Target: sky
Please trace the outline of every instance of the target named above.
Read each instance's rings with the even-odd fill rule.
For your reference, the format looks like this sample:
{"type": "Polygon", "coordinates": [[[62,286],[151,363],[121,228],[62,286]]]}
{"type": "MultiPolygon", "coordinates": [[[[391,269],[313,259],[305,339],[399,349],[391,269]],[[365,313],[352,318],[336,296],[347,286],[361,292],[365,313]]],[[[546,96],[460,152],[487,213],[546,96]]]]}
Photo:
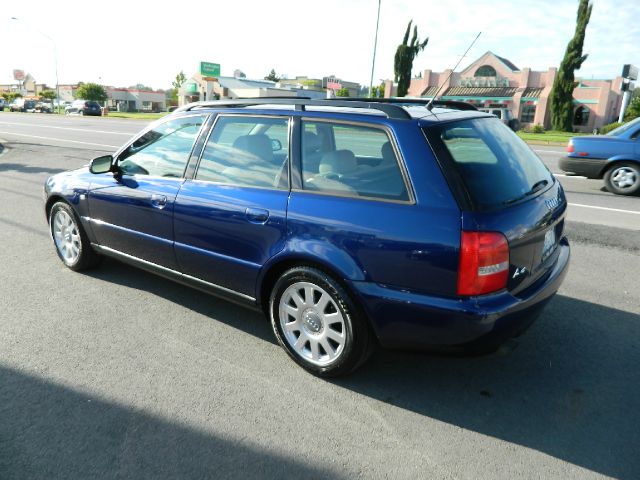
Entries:
{"type": "MultiPolygon", "coordinates": [[[[168,88],[181,69],[189,77],[197,72],[200,61],[220,63],[222,76],[230,76],[239,68],[250,78],[263,78],[274,68],[278,75],[318,77],[333,75],[340,79],[368,85],[371,73],[378,0],[302,0],[248,1],[190,0],[186,2],[143,2],[138,0],[99,2],[92,0],[32,0],[4,4],[0,16],[0,84],[13,83],[13,69],[22,69],[51,86],[56,84],[54,45],[57,51],[59,83],[95,82],[120,88],[143,84],[155,89],[168,88]]],[[[574,32],[578,0],[382,0],[373,84],[393,76],[393,57],[410,19],[417,25],[420,39],[430,38],[426,48],[414,60],[414,73],[427,69],[438,71],[453,67],[478,33],[483,33],[459,65],[458,72],[489,50],[519,66],[541,71],[560,64],[567,44],[574,32]]],[[[584,51],[590,56],[576,75],[583,78],[612,78],[620,74],[624,63],[640,64],[640,1],[593,0],[593,10],[587,30],[584,51]]]]}

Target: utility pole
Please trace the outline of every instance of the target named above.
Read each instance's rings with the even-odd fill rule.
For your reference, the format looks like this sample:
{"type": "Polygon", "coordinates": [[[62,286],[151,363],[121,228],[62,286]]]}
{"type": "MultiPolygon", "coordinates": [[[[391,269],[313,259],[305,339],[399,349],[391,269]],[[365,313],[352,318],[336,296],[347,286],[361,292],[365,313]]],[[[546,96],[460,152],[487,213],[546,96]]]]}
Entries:
{"type": "Polygon", "coordinates": [[[374,46],[373,54],[372,65],[369,89],[369,98],[372,94],[373,80],[375,64],[377,45],[379,22],[380,14],[381,0],[378,0],[378,5],[377,18],[375,35],[374,46]]]}

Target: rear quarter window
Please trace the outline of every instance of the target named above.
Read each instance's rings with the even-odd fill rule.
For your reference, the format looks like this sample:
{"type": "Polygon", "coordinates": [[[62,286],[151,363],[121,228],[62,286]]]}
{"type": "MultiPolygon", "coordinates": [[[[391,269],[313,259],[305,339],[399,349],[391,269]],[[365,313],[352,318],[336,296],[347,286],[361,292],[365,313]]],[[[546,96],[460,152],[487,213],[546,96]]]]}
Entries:
{"type": "Polygon", "coordinates": [[[425,129],[425,133],[449,181],[461,183],[473,208],[483,210],[496,208],[518,201],[536,193],[554,182],[554,178],[546,167],[530,148],[507,127],[495,118],[478,118],[439,125],[425,129]]]}

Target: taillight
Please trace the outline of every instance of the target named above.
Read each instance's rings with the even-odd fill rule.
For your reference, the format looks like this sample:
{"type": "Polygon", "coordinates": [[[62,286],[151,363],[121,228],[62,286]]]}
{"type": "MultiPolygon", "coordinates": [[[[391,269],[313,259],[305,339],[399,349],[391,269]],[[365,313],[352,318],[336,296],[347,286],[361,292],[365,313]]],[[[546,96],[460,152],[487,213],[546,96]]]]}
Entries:
{"type": "Polygon", "coordinates": [[[503,289],[507,286],[509,263],[509,249],[507,241],[503,234],[496,232],[470,232],[462,231],[457,290],[457,295],[482,295],[503,289]]]}
{"type": "Polygon", "coordinates": [[[574,151],[574,146],[572,141],[569,141],[567,148],[567,152],[569,153],[573,153],[574,151]]]}

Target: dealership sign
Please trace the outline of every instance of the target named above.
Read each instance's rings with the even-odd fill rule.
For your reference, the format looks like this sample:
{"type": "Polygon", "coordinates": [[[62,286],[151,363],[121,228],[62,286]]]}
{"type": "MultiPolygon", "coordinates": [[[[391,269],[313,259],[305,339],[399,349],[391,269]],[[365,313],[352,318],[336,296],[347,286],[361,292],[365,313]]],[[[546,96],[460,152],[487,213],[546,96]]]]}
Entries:
{"type": "Polygon", "coordinates": [[[220,77],[220,64],[207,62],[200,62],[200,72],[201,76],[206,77],[220,77]]]}
{"type": "Polygon", "coordinates": [[[23,70],[15,69],[13,71],[14,80],[19,81],[23,81],[25,77],[25,74],[23,70]]]}

